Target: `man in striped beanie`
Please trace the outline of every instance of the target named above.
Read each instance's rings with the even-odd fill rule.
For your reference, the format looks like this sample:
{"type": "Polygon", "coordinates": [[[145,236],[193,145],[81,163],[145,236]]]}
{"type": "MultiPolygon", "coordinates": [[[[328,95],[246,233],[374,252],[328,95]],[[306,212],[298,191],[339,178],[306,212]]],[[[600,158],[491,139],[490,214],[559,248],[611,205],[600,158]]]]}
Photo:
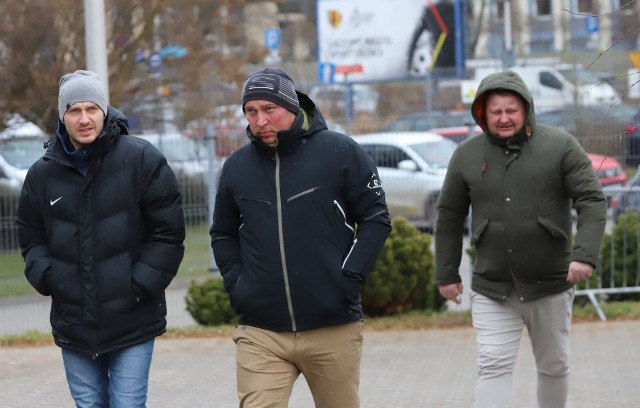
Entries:
{"type": "Polygon", "coordinates": [[[353,138],[329,130],[320,110],[307,95],[296,90],[292,78],[280,68],[264,68],[247,76],[242,92],[242,107],[248,122],[247,135],[251,142],[234,151],[226,160],[219,179],[212,225],[210,230],[213,252],[232,305],[240,320],[233,337],[236,344],[236,373],[238,398],[242,407],[287,406],[294,382],[302,373],[308,383],[317,408],[359,408],[360,365],[363,335],[361,290],[391,229],[385,198],[375,165],[371,158],[353,138]]]}

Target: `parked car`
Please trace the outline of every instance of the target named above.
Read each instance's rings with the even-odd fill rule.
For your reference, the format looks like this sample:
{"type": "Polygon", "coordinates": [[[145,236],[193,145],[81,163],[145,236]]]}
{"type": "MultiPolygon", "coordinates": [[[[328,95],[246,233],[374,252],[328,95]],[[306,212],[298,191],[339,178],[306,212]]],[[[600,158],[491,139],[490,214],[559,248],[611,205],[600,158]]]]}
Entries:
{"type": "Polygon", "coordinates": [[[616,185],[604,186],[603,189],[608,201],[609,207],[612,213],[614,220],[617,220],[618,216],[622,214],[627,210],[630,210],[635,212],[640,211],[640,165],[635,175],[628,180],[624,185],[616,185]]]}
{"type": "MultiPolygon", "coordinates": [[[[143,134],[134,136],[143,138],[151,142],[163,153],[181,185],[183,208],[187,222],[201,222],[208,219],[208,158],[206,146],[202,143],[178,133],[159,134],[143,134]]],[[[216,160],[216,174],[221,165],[216,160]]]]}
{"type": "Polygon", "coordinates": [[[476,135],[481,133],[481,128],[476,125],[469,111],[432,111],[430,112],[422,112],[407,114],[392,122],[385,127],[383,131],[390,132],[417,131],[427,131],[435,133],[448,138],[457,143],[458,143],[472,135],[476,135]]]}
{"type": "Polygon", "coordinates": [[[456,143],[460,143],[470,137],[475,136],[482,133],[482,129],[477,125],[473,127],[467,126],[458,126],[437,128],[429,129],[429,131],[445,137],[450,140],[456,143]]]}
{"type": "Polygon", "coordinates": [[[352,136],[373,158],[379,172],[391,216],[404,216],[420,229],[431,232],[435,226],[437,200],[442,187],[447,167],[457,144],[442,136],[429,132],[387,132],[352,136]]]}
{"type": "Polygon", "coordinates": [[[0,213],[3,219],[8,218],[12,219],[15,215],[16,204],[29,167],[42,156],[45,152],[42,139],[20,138],[8,139],[0,140],[0,213]]]}
{"type": "Polygon", "coordinates": [[[15,218],[22,187],[28,170],[32,164],[40,158],[45,152],[43,145],[45,139],[37,138],[18,137],[0,139],[0,250],[7,250],[17,249],[17,241],[15,223],[15,218]]]}
{"type": "Polygon", "coordinates": [[[619,161],[612,157],[608,156],[591,153],[587,153],[587,154],[591,160],[593,167],[602,186],[621,186],[625,184],[627,180],[626,173],[619,161]]]}

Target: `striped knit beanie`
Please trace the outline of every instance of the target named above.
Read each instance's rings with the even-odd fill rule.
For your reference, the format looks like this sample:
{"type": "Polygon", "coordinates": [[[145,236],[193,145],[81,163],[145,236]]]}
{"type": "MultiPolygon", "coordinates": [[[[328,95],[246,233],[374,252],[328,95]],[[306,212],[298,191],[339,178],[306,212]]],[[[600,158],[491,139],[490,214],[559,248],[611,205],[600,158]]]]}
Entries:
{"type": "Polygon", "coordinates": [[[246,79],[242,91],[242,108],[244,112],[246,102],[250,100],[267,100],[277,104],[296,114],[299,110],[299,102],[297,97],[293,80],[287,73],[280,69],[274,68],[265,68],[250,74],[246,79]]]}

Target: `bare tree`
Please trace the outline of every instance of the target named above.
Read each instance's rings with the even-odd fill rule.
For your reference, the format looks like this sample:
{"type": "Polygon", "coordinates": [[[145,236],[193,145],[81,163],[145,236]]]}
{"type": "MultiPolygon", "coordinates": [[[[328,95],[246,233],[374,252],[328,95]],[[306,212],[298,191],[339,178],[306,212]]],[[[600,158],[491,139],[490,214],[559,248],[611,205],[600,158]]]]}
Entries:
{"type": "Polygon", "coordinates": [[[17,113],[45,128],[50,128],[57,114],[57,82],[65,68],[65,62],[73,53],[74,36],[66,29],[78,17],[74,11],[74,0],[26,0],[21,2],[10,2],[3,5],[0,28],[0,44],[2,56],[0,71],[4,80],[0,85],[0,111],[3,117],[8,113],[17,113]]]}
{"type": "MultiPolygon", "coordinates": [[[[111,104],[117,107],[126,106],[131,108],[141,104],[153,104],[163,99],[175,104],[178,99],[189,109],[183,109],[182,122],[196,117],[206,117],[212,102],[221,92],[211,92],[211,83],[229,83],[237,86],[241,76],[239,68],[244,62],[240,46],[242,39],[237,11],[244,1],[166,0],[106,0],[110,97],[111,104]],[[146,58],[152,53],[164,54],[162,71],[153,72],[146,58]],[[178,47],[184,54],[161,53],[169,46],[178,47]],[[224,50],[236,50],[235,54],[224,50]]],[[[4,4],[0,27],[0,72],[4,80],[0,86],[0,118],[16,112],[46,130],[54,129],[57,118],[57,96],[58,80],[63,73],[87,67],[84,34],[83,3],[76,0],[24,0],[4,4]]]]}

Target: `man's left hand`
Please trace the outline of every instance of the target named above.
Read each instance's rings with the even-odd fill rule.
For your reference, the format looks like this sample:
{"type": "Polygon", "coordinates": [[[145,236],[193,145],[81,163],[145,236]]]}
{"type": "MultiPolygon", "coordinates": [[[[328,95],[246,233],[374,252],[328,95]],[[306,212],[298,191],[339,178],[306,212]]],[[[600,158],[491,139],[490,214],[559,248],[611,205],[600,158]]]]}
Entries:
{"type": "Polygon", "coordinates": [[[576,283],[582,281],[590,279],[594,268],[591,264],[578,261],[572,261],[569,266],[567,278],[568,282],[576,283]]]}

